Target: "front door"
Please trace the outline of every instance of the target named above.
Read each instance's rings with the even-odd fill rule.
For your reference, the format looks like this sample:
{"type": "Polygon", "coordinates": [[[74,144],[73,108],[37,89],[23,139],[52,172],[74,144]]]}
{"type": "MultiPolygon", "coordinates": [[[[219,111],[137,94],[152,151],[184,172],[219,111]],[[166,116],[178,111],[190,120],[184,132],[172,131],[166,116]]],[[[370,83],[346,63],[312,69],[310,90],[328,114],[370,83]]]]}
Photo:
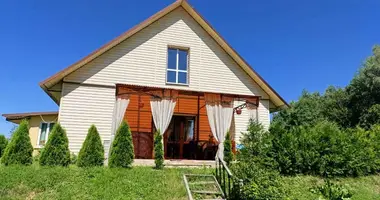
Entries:
{"type": "Polygon", "coordinates": [[[194,140],[195,122],[195,116],[173,116],[170,124],[164,136],[165,146],[164,153],[165,151],[165,158],[172,159],[192,159],[195,157],[196,149],[196,144],[194,140]]]}

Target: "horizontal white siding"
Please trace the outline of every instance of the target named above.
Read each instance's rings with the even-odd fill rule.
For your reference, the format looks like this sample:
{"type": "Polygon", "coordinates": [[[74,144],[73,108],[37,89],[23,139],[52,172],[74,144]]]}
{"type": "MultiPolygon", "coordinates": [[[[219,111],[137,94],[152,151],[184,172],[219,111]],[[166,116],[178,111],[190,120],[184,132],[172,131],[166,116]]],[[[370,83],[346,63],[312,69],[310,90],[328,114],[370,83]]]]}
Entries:
{"type": "Polygon", "coordinates": [[[116,83],[135,84],[149,86],[178,88],[196,91],[202,91],[254,95],[261,96],[264,98],[268,98],[266,93],[238,66],[218,44],[198,25],[196,21],[181,8],[178,8],[161,19],[136,34],[83,67],[66,77],[65,81],[97,84],[112,85],[116,83]],[[189,48],[189,86],[180,86],[166,85],[167,49],[169,44],[189,48]]]}
{"type": "MultiPolygon", "coordinates": [[[[250,116],[249,113],[245,107],[240,115],[234,114],[233,125],[233,132],[236,143],[239,143],[243,133],[247,132],[247,130],[249,123],[250,116]]],[[[259,106],[255,112],[257,112],[258,116],[258,121],[263,125],[265,129],[269,128],[270,121],[269,108],[269,101],[267,100],[260,100],[260,102],[259,106]]],[[[235,101],[234,104],[235,107],[244,103],[246,102],[244,101],[235,101]]]]}
{"type": "Polygon", "coordinates": [[[269,100],[260,100],[258,110],[258,118],[259,122],[263,125],[265,129],[269,129],[270,121],[269,100]]]}
{"type": "Polygon", "coordinates": [[[62,92],[62,96],[60,104],[59,120],[61,124],[66,130],[69,141],[69,145],[70,151],[77,153],[80,149],[89,129],[92,124],[95,124],[102,139],[103,140],[110,140],[112,117],[115,95],[115,89],[110,88],[86,86],[81,85],[64,83],[62,92]]]}

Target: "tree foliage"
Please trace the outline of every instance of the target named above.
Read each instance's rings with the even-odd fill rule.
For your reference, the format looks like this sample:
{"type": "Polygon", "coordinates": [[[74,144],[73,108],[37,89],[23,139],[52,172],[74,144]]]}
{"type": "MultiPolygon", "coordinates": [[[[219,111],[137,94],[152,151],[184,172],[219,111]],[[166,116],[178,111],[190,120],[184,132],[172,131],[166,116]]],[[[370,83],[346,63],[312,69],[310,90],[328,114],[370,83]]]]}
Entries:
{"type": "Polygon", "coordinates": [[[134,150],[132,136],[129,126],[124,120],[118,129],[114,140],[111,147],[111,152],[109,157],[109,161],[108,163],[109,167],[127,168],[131,167],[132,164],[134,160],[134,150]]]}
{"type": "Polygon", "coordinates": [[[11,141],[7,146],[5,149],[3,156],[1,158],[1,163],[5,164],[6,165],[19,164],[24,165],[28,165],[32,164],[33,160],[32,154],[33,152],[33,147],[30,140],[29,133],[29,124],[27,120],[23,120],[12,135],[12,137],[11,141]]]}
{"type": "Polygon", "coordinates": [[[88,133],[84,142],[78,155],[77,164],[80,167],[88,167],[99,166],[103,166],[104,162],[104,149],[101,140],[100,136],[95,125],[91,125],[91,126],[88,131],[88,133]]]}
{"type": "Polygon", "coordinates": [[[158,130],[154,135],[154,153],[155,165],[156,169],[162,169],[164,166],[164,154],[162,140],[162,136],[158,130]]]}
{"type": "Polygon", "coordinates": [[[225,137],[224,144],[223,143],[224,147],[224,155],[223,153],[224,157],[224,160],[227,164],[228,165],[233,161],[233,157],[234,157],[232,150],[232,143],[231,139],[230,132],[228,131],[225,137]]]}
{"type": "Polygon", "coordinates": [[[41,166],[68,166],[70,163],[70,152],[68,146],[68,140],[65,129],[61,127],[62,126],[58,123],[54,125],[53,129],[49,135],[48,141],[47,142],[44,148],[41,153],[41,155],[39,161],[41,166]]]}
{"type": "Polygon", "coordinates": [[[5,150],[8,143],[8,142],[7,138],[3,135],[0,135],[0,159],[4,153],[5,150]]]}
{"type": "Polygon", "coordinates": [[[310,93],[305,90],[297,101],[290,104],[290,108],[281,111],[275,114],[273,120],[273,124],[280,125],[289,130],[292,126],[312,126],[321,121],[327,120],[335,123],[344,128],[352,128],[358,126],[360,126],[368,130],[371,126],[379,122],[380,110],[380,106],[376,106],[380,103],[380,46],[375,46],[373,49],[373,55],[367,58],[358,72],[347,87],[341,88],[337,88],[332,86],[328,87],[323,94],[317,93],[310,93]]]}

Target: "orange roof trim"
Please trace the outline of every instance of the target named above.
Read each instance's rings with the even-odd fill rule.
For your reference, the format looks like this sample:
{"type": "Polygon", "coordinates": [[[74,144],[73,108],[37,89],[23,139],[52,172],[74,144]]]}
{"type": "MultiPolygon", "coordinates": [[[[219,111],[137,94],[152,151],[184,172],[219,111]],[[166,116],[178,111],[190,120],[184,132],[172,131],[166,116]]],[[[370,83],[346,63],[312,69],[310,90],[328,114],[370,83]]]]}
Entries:
{"type": "Polygon", "coordinates": [[[265,80],[255,71],[252,68],[211,26],[195,9],[191,7],[189,3],[185,0],[177,0],[175,2],[158,12],[141,23],[135,26],[126,32],[101,47],[82,59],[63,70],[57,73],[52,76],[41,82],[40,81],[40,86],[48,95],[54,99],[52,94],[47,90],[61,81],[63,78],[93,60],[104,53],[122,42],[146,27],[163,17],[180,6],[184,8],[188,14],[194,18],[194,19],[229,55],[257,84],[267,93],[270,99],[277,108],[288,107],[287,103],[265,80]]]}

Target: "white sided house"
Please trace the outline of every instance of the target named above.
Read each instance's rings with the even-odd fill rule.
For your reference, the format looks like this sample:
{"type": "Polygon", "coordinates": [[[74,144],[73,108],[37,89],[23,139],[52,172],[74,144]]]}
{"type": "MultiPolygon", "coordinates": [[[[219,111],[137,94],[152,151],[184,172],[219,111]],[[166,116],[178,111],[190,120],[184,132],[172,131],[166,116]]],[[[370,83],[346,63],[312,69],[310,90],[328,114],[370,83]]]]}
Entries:
{"type": "Polygon", "coordinates": [[[164,137],[165,159],[213,159],[218,149],[222,149],[222,145],[227,131],[231,133],[235,144],[239,143],[241,132],[245,132],[250,118],[258,121],[268,128],[270,121],[270,113],[288,105],[226,42],[185,0],[178,0],[76,63],[40,83],[41,88],[59,105],[58,122],[66,129],[71,152],[78,153],[91,125],[95,124],[104,143],[106,155],[117,128],[124,119],[129,125],[132,132],[136,158],[148,159],[153,157],[153,133],[159,131],[164,137]]]}

